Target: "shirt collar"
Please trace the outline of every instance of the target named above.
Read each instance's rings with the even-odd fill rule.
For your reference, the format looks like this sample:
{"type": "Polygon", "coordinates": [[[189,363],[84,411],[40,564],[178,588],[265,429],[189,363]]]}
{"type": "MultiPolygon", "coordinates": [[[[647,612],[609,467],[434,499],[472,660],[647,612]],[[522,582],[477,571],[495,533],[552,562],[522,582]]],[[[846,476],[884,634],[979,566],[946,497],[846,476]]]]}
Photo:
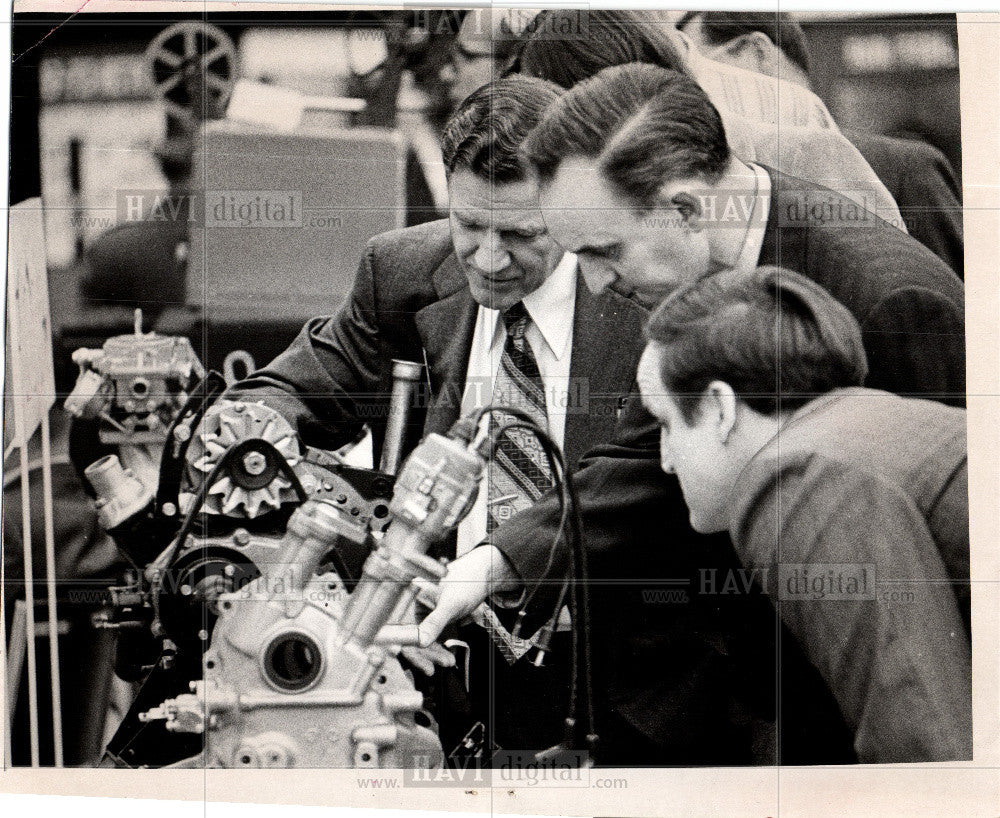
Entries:
{"type": "Polygon", "coordinates": [[[752,163],[748,163],[756,177],[756,193],[744,243],[733,269],[738,272],[745,273],[751,272],[758,266],[769,214],[771,199],[771,182],[769,174],[761,167],[752,163]]]}
{"type": "MultiPolygon", "coordinates": [[[[569,352],[573,326],[573,314],[575,306],[577,256],[571,253],[565,253],[553,271],[539,288],[523,297],[522,301],[528,314],[555,358],[559,360],[569,352]]],[[[481,313],[488,327],[492,327],[491,337],[494,345],[503,338],[504,332],[499,311],[480,306],[481,313]]]]}

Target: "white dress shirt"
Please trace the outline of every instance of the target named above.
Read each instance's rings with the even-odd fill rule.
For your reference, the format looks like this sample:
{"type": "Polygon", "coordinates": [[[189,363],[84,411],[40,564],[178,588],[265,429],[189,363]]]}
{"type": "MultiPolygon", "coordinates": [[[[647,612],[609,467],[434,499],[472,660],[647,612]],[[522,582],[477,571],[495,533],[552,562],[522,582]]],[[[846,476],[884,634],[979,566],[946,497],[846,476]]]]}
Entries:
{"type": "Polygon", "coordinates": [[[767,172],[760,166],[752,163],[748,163],[756,176],[756,193],[748,224],[748,228],[741,251],[733,269],[741,273],[750,273],[758,266],[771,205],[771,180],[767,172]]]}
{"type": "MultiPolygon", "coordinates": [[[[549,434],[558,446],[563,447],[568,397],[576,290],[577,258],[566,252],[552,273],[538,289],[526,295],[522,302],[529,317],[525,337],[536,359],[545,390],[549,434]]],[[[499,311],[479,306],[470,353],[461,411],[463,415],[490,404],[494,385],[507,335],[499,311]]],[[[469,551],[485,538],[487,522],[487,480],[483,479],[473,509],[459,525],[457,535],[457,557],[469,551]]]]}

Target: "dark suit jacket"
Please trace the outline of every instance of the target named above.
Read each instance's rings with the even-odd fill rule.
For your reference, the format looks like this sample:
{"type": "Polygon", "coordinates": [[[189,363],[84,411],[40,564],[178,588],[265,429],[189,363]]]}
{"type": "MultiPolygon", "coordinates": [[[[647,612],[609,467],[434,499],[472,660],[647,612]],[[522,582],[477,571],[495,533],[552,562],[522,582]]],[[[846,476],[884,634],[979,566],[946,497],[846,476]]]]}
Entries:
{"type": "Polygon", "coordinates": [[[856,131],[845,131],[845,135],[855,146],[894,198],[910,234],[936,254],[964,279],[964,252],[961,192],[948,159],[939,150],[924,142],[856,131]]]}
{"type": "MultiPolygon", "coordinates": [[[[372,429],[377,464],[384,439],[391,384],[391,360],[401,359],[427,363],[426,379],[408,427],[407,452],[428,432],[444,433],[458,419],[478,306],[454,254],[447,222],[442,220],[376,236],[366,247],[351,293],[336,315],[311,319],[286,351],[226,394],[260,397],[295,423],[304,442],[325,449],[335,449],[355,438],[365,423],[372,429]]],[[[645,310],[614,292],[592,295],[578,276],[570,370],[570,380],[588,385],[589,411],[567,414],[564,440],[567,458],[574,464],[586,450],[611,438],[618,416],[618,408],[635,389],[645,310]]]]}
{"type": "MultiPolygon", "coordinates": [[[[657,435],[650,432],[651,419],[635,401],[628,406],[613,442],[586,455],[576,476],[591,574],[598,579],[592,592],[595,665],[603,689],[620,714],[662,746],[689,749],[691,762],[711,747],[696,747],[697,738],[718,712],[734,711],[731,724],[737,726],[775,698],[774,661],[764,661],[763,676],[745,670],[767,654],[755,641],[760,631],[776,633],[776,626],[743,589],[745,578],[726,535],[703,537],[692,531],[677,480],[660,471],[657,435]],[[685,590],[688,603],[657,590],[685,590]],[[749,702],[733,701],[732,692],[745,693],[749,702]]],[[[851,310],[861,325],[870,365],[869,387],[964,404],[965,378],[964,289],[956,275],[922,244],[870,214],[860,221],[834,221],[823,214],[857,212],[859,208],[832,191],[770,170],[773,194],[760,262],[790,268],[824,285],[851,310]]],[[[808,665],[792,661],[789,635],[782,658],[783,763],[851,761],[850,736],[839,721],[835,705],[808,665]]],[[[545,498],[510,522],[494,540],[529,585],[542,578],[559,512],[554,498],[545,498]]],[[[559,552],[549,577],[566,571],[565,553],[559,552]]],[[[537,595],[542,613],[547,607],[543,584],[537,595]]]]}

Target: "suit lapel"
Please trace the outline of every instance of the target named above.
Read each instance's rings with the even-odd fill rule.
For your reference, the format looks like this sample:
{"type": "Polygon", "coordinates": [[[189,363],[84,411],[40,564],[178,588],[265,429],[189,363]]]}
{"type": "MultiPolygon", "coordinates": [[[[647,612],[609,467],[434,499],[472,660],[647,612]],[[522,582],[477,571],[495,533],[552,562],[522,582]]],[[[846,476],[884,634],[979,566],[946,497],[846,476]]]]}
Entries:
{"type": "Polygon", "coordinates": [[[593,445],[611,439],[616,421],[619,398],[629,394],[635,381],[638,352],[642,347],[642,322],[645,312],[635,304],[614,293],[592,294],[578,272],[570,376],[570,407],[566,419],[564,446],[567,464],[573,469],[581,456],[593,445]],[[577,394],[587,397],[579,406],[576,399],[577,394]]]}
{"type": "Polygon", "coordinates": [[[424,432],[444,433],[459,418],[478,306],[472,297],[465,277],[454,255],[449,255],[435,273],[433,279],[435,287],[441,299],[416,312],[414,319],[425,353],[431,392],[424,432]]]}
{"type": "Polygon", "coordinates": [[[766,227],[758,265],[778,265],[807,275],[806,259],[808,218],[802,211],[809,203],[809,193],[811,186],[801,180],[790,177],[763,165],[771,180],[771,198],[766,227]]]}
{"type": "MultiPolygon", "coordinates": [[[[617,418],[618,398],[629,395],[634,385],[645,311],[615,293],[591,294],[578,271],[570,372],[571,399],[574,409],[567,414],[564,445],[567,462],[572,468],[587,450],[597,443],[611,438],[617,418]],[[577,394],[583,402],[576,403],[577,394]]],[[[431,392],[424,433],[444,433],[459,418],[478,308],[453,254],[444,261],[434,276],[435,288],[442,298],[416,312],[414,319],[425,353],[431,392]]]]}

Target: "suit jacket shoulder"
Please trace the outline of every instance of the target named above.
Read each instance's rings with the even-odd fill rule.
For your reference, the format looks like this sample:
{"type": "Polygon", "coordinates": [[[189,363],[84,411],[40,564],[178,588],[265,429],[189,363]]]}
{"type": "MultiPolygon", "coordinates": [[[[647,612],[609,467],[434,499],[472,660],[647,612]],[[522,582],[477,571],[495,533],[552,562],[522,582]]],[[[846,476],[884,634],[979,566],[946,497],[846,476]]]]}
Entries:
{"type": "Polygon", "coordinates": [[[440,219],[435,221],[390,231],[374,236],[368,243],[368,252],[373,259],[390,269],[397,270],[405,266],[411,269],[415,266],[424,269],[434,268],[453,252],[449,225],[447,219],[440,219]]]}
{"type": "Polygon", "coordinates": [[[963,284],[949,267],[916,240],[829,189],[768,169],[772,182],[772,200],[759,263],[774,264],[799,272],[821,285],[850,310],[861,326],[869,365],[868,386],[899,394],[928,397],[963,406],[965,393],[965,329],[963,284]]]}
{"type": "Polygon", "coordinates": [[[797,412],[780,432],[781,457],[812,453],[875,473],[897,485],[912,497],[922,512],[928,513],[967,456],[966,429],[966,412],[931,401],[904,398],[877,390],[852,388],[838,390],[815,400],[797,412]]]}
{"type": "Polygon", "coordinates": [[[845,133],[895,199],[910,234],[936,254],[960,276],[964,277],[964,246],[960,188],[950,163],[940,150],[920,140],[895,138],[873,133],[849,131],[845,133]]]}
{"type": "Polygon", "coordinates": [[[387,310],[394,313],[413,313],[430,303],[461,288],[466,283],[455,261],[448,220],[439,220],[411,227],[390,231],[373,237],[366,246],[362,269],[366,268],[372,280],[376,310],[387,310]]]}
{"type": "Polygon", "coordinates": [[[830,189],[766,167],[772,181],[772,200],[760,263],[776,264],[816,277],[823,275],[831,281],[850,272],[855,284],[865,282],[884,292],[907,286],[921,286],[938,292],[959,304],[964,303],[964,287],[952,270],[917,240],[830,189]]]}

